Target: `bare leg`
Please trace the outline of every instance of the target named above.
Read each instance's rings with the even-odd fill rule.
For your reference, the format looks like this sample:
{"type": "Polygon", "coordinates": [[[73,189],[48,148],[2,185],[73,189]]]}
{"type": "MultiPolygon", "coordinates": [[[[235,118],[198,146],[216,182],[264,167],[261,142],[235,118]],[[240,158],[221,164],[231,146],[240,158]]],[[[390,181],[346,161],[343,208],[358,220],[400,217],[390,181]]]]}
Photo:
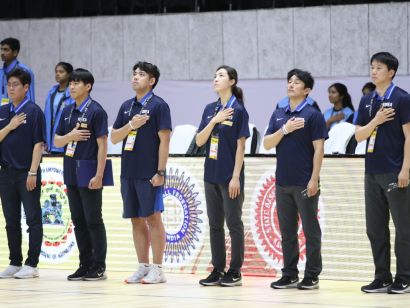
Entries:
{"type": "Polygon", "coordinates": [[[160,212],[157,212],[147,218],[149,228],[151,237],[151,242],[153,257],[153,264],[162,264],[163,258],[166,242],[165,231],[160,212]]]}
{"type": "Polygon", "coordinates": [[[131,218],[132,226],[133,238],[134,244],[138,259],[139,263],[145,263],[149,264],[149,247],[150,239],[148,226],[145,218],[131,218]]]}

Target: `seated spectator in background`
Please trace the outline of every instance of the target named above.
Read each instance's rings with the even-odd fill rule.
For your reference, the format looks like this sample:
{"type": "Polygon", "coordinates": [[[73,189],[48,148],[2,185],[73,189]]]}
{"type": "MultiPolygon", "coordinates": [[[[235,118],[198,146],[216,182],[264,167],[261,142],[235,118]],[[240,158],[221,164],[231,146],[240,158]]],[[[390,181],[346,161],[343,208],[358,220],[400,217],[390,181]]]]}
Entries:
{"type": "Polygon", "coordinates": [[[330,130],[334,125],[347,120],[350,115],[354,113],[354,108],[352,104],[351,97],[345,85],[340,83],[333,83],[328,89],[329,96],[329,100],[334,106],[328,109],[324,112],[324,116],[328,130],[330,130]]]}
{"type": "Polygon", "coordinates": [[[363,96],[369,93],[374,91],[376,88],[376,86],[371,82],[366,83],[363,87],[362,90],[362,92],[363,96]]]}
{"type": "MultiPolygon", "coordinates": [[[[363,96],[372,92],[376,89],[376,87],[372,82],[368,82],[363,86],[362,91],[363,96]]],[[[358,113],[356,110],[355,112],[348,117],[346,121],[347,122],[355,125],[358,113]]]]}
{"type": "Polygon", "coordinates": [[[55,79],[58,84],[54,85],[49,92],[45,104],[45,108],[44,112],[46,120],[46,135],[47,151],[52,154],[60,154],[64,152],[64,147],[59,148],[54,145],[54,139],[55,131],[59,123],[62,111],[65,107],[75,102],[70,96],[68,85],[69,76],[73,70],[73,66],[69,63],[63,62],[59,62],[55,68],[55,79]]]}
{"type": "MultiPolygon", "coordinates": [[[[286,96],[286,97],[281,100],[277,103],[276,109],[281,108],[286,108],[289,104],[289,97],[286,96]]],[[[318,104],[315,100],[310,97],[307,97],[306,100],[308,104],[314,107],[320,112],[321,112],[320,108],[318,104]]]]}
{"type": "Polygon", "coordinates": [[[1,58],[4,63],[3,67],[0,70],[1,92],[0,94],[1,98],[1,106],[10,102],[10,100],[7,91],[7,74],[16,68],[22,68],[30,74],[31,82],[29,89],[26,95],[30,101],[35,102],[34,79],[34,75],[30,68],[26,65],[22,63],[17,59],[20,49],[20,43],[18,39],[14,38],[6,38],[0,42],[1,50],[1,58]]]}

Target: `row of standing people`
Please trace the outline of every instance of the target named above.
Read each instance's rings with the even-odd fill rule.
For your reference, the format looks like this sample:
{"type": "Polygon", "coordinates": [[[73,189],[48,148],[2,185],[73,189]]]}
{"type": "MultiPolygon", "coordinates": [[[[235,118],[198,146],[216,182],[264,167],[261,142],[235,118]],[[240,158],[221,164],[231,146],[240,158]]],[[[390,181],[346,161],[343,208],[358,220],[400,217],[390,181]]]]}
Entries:
{"type": "MultiPolygon", "coordinates": [[[[392,55],[382,51],[371,58],[371,74],[376,90],[363,97],[359,107],[356,130],[357,141],[368,140],[365,168],[366,227],[375,263],[375,280],[361,289],[365,292],[405,293],[410,291],[410,229],[409,175],[410,161],[410,99],[407,93],[392,83],[399,61],[392,55]],[[397,271],[394,281],[390,269],[390,241],[388,227],[389,211],[396,226],[396,244],[397,271]]],[[[327,130],[326,123],[321,113],[309,103],[308,98],[314,84],[314,78],[306,71],[294,69],[287,74],[288,104],[273,111],[264,140],[265,148],[277,147],[276,197],[284,260],[281,278],[270,285],[276,289],[294,288],[315,289],[319,287],[319,276],[322,270],[321,247],[321,232],[317,217],[317,210],[320,191],[319,178],[327,130]],[[307,244],[307,260],[303,280],[299,282],[297,265],[299,258],[297,231],[298,214],[300,215],[307,244]]],[[[113,143],[123,142],[121,169],[121,192],[123,199],[123,218],[131,218],[133,238],[139,265],[136,272],[126,279],[126,283],[159,283],[167,281],[161,265],[165,246],[165,232],[161,217],[164,206],[162,196],[171,130],[171,118],[168,104],[153,93],[160,76],[157,66],[146,62],[138,62],[133,68],[132,87],[136,95],[122,104],[113,127],[111,138],[113,143]],[[149,247],[152,248],[153,264],[149,263],[149,247]]],[[[244,229],[242,219],[245,180],[244,163],[244,145],[249,133],[248,123],[249,117],[244,104],[236,70],[228,66],[221,66],[215,71],[214,88],[220,98],[205,107],[196,138],[197,146],[207,145],[204,171],[205,193],[209,221],[213,271],[198,283],[205,286],[217,285],[228,286],[242,285],[241,269],[244,257],[244,229]],[[231,239],[231,261],[226,272],[226,259],[224,221],[226,221],[231,239]]],[[[27,278],[38,277],[37,267],[42,235],[40,200],[40,163],[42,146],[45,141],[45,121],[41,110],[26,97],[31,82],[29,73],[17,68],[7,75],[7,89],[13,102],[0,108],[0,163],[0,190],[10,252],[10,266],[0,273],[1,278],[27,278]],[[29,251],[24,267],[21,249],[20,202],[23,202],[29,231],[29,251]]],[[[70,96],[74,103],[64,108],[55,133],[55,147],[64,147],[64,177],[80,258],[79,268],[66,278],[70,280],[105,280],[106,235],[102,214],[102,179],[107,153],[107,114],[101,106],[89,96],[95,79],[89,71],[77,68],[69,76],[70,96]],[[97,170],[88,187],[77,187],[75,174],[76,160],[97,160],[97,170]]]]}

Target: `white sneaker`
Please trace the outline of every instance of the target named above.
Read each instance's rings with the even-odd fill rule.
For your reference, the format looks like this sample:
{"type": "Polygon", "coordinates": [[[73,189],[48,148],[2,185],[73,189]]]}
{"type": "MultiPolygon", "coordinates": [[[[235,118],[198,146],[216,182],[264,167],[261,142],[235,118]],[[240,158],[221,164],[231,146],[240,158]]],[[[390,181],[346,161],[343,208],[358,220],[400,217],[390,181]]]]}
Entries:
{"type": "Polygon", "coordinates": [[[151,268],[151,269],[147,275],[141,280],[141,283],[146,284],[150,284],[165,283],[166,281],[165,275],[164,274],[162,268],[157,265],[153,265],[151,268]]]}
{"type": "Polygon", "coordinates": [[[20,279],[24,279],[35,278],[39,277],[39,272],[37,268],[26,265],[24,265],[21,269],[21,270],[14,274],[14,278],[20,279]]]}
{"type": "Polygon", "coordinates": [[[22,266],[17,266],[9,265],[4,271],[0,272],[0,279],[10,278],[14,278],[14,274],[15,274],[20,271],[21,267],[22,266]]]}
{"type": "Polygon", "coordinates": [[[136,272],[134,272],[132,276],[128,277],[124,282],[130,284],[137,283],[141,283],[142,278],[144,278],[150,272],[151,266],[148,264],[139,264],[139,266],[136,272]]]}

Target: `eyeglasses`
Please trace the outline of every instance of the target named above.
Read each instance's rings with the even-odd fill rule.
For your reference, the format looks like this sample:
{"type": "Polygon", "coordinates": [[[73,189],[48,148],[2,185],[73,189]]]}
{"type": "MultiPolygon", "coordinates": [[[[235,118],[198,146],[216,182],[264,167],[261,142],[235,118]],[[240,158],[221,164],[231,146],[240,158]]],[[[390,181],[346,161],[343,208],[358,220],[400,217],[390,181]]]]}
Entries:
{"type": "Polygon", "coordinates": [[[7,87],[10,88],[16,88],[21,85],[23,84],[16,82],[13,83],[7,83],[7,87]]]}

